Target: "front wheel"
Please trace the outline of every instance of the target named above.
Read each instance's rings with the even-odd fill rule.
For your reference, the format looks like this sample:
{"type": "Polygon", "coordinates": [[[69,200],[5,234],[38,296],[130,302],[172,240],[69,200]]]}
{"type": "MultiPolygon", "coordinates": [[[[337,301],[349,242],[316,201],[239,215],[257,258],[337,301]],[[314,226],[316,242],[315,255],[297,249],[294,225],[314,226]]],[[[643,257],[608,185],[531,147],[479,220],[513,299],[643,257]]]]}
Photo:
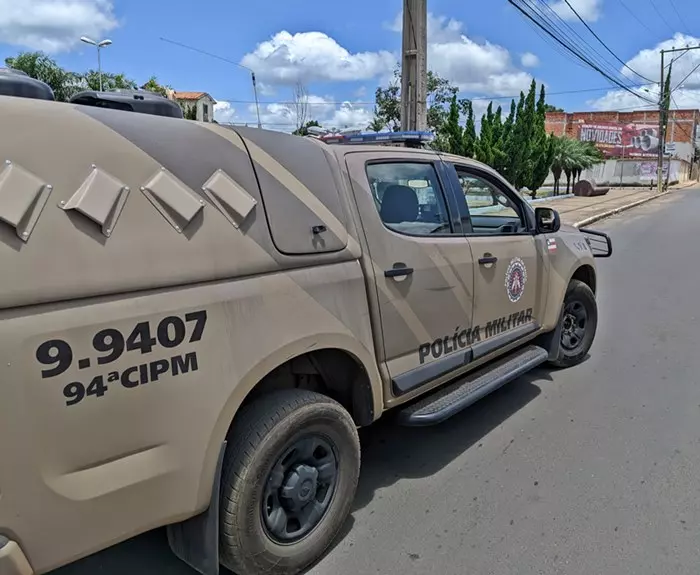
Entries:
{"type": "Polygon", "coordinates": [[[562,314],[560,320],[560,336],[558,357],[550,362],[553,366],[564,368],[575,366],[584,360],[593,342],[597,327],[597,305],[594,294],[589,286],[578,280],[572,280],[567,289],[564,300],[562,314]]]}
{"type": "Polygon", "coordinates": [[[230,433],[222,478],[220,546],[222,564],[238,575],[295,575],[319,559],[338,534],[350,511],[358,482],[360,465],[360,446],[356,427],[349,413],[336,402],[320,394],[299,390],[287,390],[262,397],[246,407],[236,419],[230,433]]]}

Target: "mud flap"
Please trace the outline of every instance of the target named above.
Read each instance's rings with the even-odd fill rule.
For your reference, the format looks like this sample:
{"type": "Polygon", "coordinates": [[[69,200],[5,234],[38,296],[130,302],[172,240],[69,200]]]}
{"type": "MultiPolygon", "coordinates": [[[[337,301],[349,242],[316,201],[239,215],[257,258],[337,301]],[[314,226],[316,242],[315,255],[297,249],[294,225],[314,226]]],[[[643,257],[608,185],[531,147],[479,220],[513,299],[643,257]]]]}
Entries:
{"type": "Polygon", "coordinates": [[[220,486],[223,461],[227,443],[224,440],[219,453],[209,507],[206,511],[185,521],[167,527],[168,541],[171,549],[176,556],[192,568],[203,575],[219,575],[219,530],[220,486]]]}
{"type": "Polygon", "coordinates": [[[564,306],[562,306],[556,328],[552,331],[545,334],[539,339],[538,344],[540,345],[548,351],[548,361],[555,361],[559,358],[561,334],[564,311],[564,306]]]}

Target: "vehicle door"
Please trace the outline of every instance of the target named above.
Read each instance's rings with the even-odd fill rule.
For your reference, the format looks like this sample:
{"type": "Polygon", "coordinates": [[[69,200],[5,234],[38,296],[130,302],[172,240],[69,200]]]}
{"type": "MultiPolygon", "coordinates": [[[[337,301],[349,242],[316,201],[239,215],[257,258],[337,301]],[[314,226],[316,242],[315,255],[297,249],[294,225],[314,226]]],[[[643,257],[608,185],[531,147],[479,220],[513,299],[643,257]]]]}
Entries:
{"type": "Polygon", "coordinates": [[[534,220],[531,216],[532,212],[517,192],[497,173],[474,164],[448,162],[448,173],[457,193],[463,195],[468,215],[463,221],[465,232],[470,244],[474,259],[473,331],[478,325],[480,340],[472,347],[475,360],[530,335],[539,330],[546,308],[549,266],[543,237],[534,235],[534,220]]]}
{"type": "Polygon", "coordinates": [[[388,397],[403,395],[431,383],[437,383],[464,367],[469,361],[470,330],[472,323],[473,265],[472,254],[464,234],[450,185],[446,181],[445,166],[435,153],[386,148],[386,152],[351,152],[346,154],[346,161],[366,240],[365,266],[373,280],[369,288],[381,332],[381,343],[378,352],[391,381],[388,397]]]}

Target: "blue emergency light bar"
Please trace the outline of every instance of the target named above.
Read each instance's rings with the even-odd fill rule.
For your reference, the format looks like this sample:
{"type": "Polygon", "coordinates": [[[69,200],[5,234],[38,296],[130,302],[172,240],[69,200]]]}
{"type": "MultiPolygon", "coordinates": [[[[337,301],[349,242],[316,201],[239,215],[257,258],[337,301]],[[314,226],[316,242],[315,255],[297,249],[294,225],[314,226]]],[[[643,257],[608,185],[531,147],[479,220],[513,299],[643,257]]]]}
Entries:
{"type": "Polygon", "coordinates": [[[367,144],[398,143],[417,144],[428,143],[434,140],[434,136],[431,132],[417,131],[404,131],[402,132],[367,132],[351,134],[331,134],[320,138],[325,142],[331,144],[367,144]]]}

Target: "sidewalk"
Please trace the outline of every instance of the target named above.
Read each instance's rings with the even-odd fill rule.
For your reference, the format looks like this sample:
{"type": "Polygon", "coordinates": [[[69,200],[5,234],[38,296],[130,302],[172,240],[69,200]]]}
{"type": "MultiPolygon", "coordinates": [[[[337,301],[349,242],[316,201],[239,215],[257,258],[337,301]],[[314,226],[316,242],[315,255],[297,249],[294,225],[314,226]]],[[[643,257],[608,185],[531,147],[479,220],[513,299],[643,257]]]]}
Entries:
{"type": "Polygon", "coordinates": [[[679,189],[683,189],[696,186],[697,182],[691,181],[669,187],[669,191],[659,194],[654,190],[636,188],[632,189],[611,189],[605,196],[589,197],[571,197],[537,202],[535,207],[549,207],[557,210],[563,223],[571,225],[586,225],[615,213],[621,212],[679,189]]]}

